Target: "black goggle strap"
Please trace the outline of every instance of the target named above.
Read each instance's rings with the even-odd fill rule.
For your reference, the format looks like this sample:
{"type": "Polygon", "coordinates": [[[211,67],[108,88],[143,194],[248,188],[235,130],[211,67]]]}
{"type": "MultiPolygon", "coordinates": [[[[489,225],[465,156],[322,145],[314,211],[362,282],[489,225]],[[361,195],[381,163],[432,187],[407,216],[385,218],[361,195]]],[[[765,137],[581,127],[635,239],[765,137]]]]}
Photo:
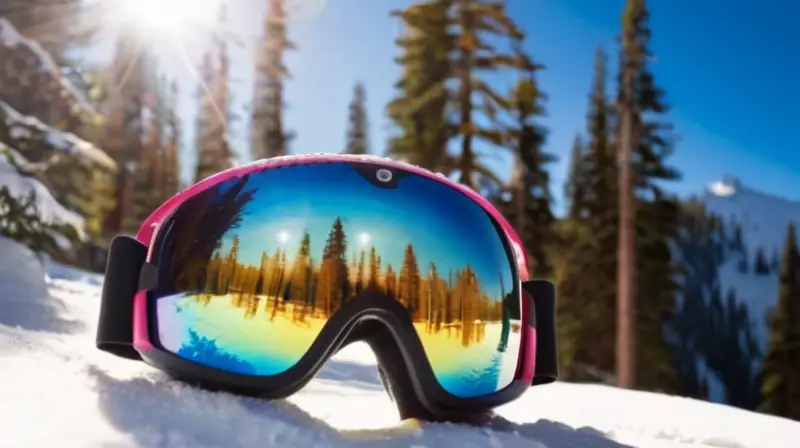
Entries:
{"type": "Polygon", "coordinates": [[[146,262],[147,247],[134,238],[123,236],[113,238],[109,248],[105,277],[103,285],[96,339],[97,348],[120,357],[137,360],[141,359],[140,355],[133,347],[133,300],[136,293],[143,289],[148,289],[141,283],[149,283],[152,276],[146,266],[151,266],[146,262]]]}
{"type": "Polygon", "coordinates": [[[537,335],[536,346],[535,373],[534,371],[533,386],[555,382],[558,377],[559,370],[558,365],[558,352],[556,326],[556,299],[555,286],[550,282],[541,280],[522,281],[522,287],[534,305],[528,308],[533,312],[529,316],[529,320],[535,326],[537,335]]]}

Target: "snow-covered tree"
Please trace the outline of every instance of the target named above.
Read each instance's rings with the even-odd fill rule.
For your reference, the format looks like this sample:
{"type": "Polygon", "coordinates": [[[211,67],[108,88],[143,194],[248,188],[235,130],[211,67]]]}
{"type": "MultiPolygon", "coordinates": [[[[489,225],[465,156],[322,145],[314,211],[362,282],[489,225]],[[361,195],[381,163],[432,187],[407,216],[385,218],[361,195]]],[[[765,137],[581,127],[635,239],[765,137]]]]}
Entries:
{"type": "Polygon", "coordinates": [[[104,213],[109,209],[108,198],[96,195],[117,169],[116,163],[97,147],[72,133],[63,131],[68,121],[93,119],[99,117],[91,104],[79,90],[63,77],[58,67],[38,43],[22,36],[7,19],[0,18],[0,60],[4,61],[4,69],[0,71],[0,175],[0,234],[22,242],[38,251],[47,251],[54,255],[67,254],[70,241],[86,238],[87,231],[98,231],[104,213]],[[47,124],[47,119],[59,122],[47,124]]]}
{"type": "Polygon", "coordinates": [[[103,218],[113,206],[113,184],[117,166],[104,152],[68,131],[79,132],[101,119],[87,95],[63,76],[59,67],[37,42],[22,36],[8,20],[0,18],[0,60],[4,61],[5,70],[0,70],[0,142],[5,143],[33,163],[47,162],[47,169],[36,172],[36,178],[48,187],[56,200],[85,217],[85,231],[94,240],[99,239],[103,218]]]}

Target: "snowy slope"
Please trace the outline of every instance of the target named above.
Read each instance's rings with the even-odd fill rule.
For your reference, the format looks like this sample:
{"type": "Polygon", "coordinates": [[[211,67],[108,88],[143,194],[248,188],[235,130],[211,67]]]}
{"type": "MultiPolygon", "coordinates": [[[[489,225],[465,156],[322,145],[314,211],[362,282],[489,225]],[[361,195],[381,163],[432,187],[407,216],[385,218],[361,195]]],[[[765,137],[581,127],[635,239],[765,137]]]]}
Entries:
{"type": "Polygon", "coordinates": [[[110,357],[94,349],[94,327],[102,278],[50,263],[44,268],[28,250],[6,240],[0,240],[0,389],[0,447],[84,446],[211,447],[442,447],[609,448],[631,446],[650,448],[700,446],[751,448],[788,448],[800,439],[800,424],[710,403],[646,393],[622,391],[602,386],[559,384],[541,387],[501,409],[491,429],[449,425],[398,425],[396,412],[382,389],[376,373],[374,355],[363,345],[350,346],[339,354],[308,387],[287,401],[269,402],[203,391],[174,382],[146,365],[110,357]]]}
{"type": "Polygon", "coordinates": [[[728,179],[710,184],[704,200],[706,208],[709,212],[721,217],[725,224],[738,223],[741,227],[744,247],[747,252],[749,268],[746,273],[739,272],[734,259],[728,260],[719,270],[723,292],[733,288],[739,300],[748,305],[756,333],[763,344],[767,343],[767,313],[777,300],[778,272],[771,272],[767,275],[758,275],[754,273],[753,266],[757,249],[762,248],[769,261],[773,253],[781,254],[785,240],[787,228],[791,221],[800,226],[800,202],[775,196],[748,188],[735,179],[728,179]]]}

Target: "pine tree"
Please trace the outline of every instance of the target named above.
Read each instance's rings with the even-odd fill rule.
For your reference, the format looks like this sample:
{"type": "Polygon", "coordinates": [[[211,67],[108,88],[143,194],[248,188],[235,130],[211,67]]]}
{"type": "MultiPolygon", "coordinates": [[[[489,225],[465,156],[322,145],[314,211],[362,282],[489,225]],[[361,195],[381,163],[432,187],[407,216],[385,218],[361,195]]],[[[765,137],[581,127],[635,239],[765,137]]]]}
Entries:
{"type": "Polygon", "coordinates": [[[261,39],[256,69],[256,79],[252,103],[250,150],[254,160],[285,155],[289,152],[288,145],[292,137],[284,127],[283,115],[285,106],[284,101],[284,83],[290,76],[283,59],[286,51],[295,50],[295,45],[288,39],[286,26],[287,18],[286,9],[284,0],[269,0],[267,14],[265,20],[264,34],[261,39]]]}
{"type": "Polygon", "coordinates": [[[619,230],[617,278],[617,320],[616,361],[617,383],[620,387],[632,388],[635,384],[636,352],[637,353],[635,320],[636,312],[636,253],[634,195],[635,182],[632,170],[633,153],[637,145],[638,131],[635,121],[638,113],[635,86],[636,78],[642,70],[645,51],[637,33],[643,17],[647,18],[643,0],[627,0],[622,19],[622,47],[620,62],[620,81],[618,101],[619,127],[619,164],[620,168],[618,192],[619,196],[619,230]]]}
{"type": "Polygon", "coordinates": [[[578,322],[566,322],[574,327],[574,347],[571,355],[576,369],[570,374],[577,379],[598,379],[586,369],[590,367],[605,376],[614,371],[615,348],[614,344],[615,322],[617,219],[617,170],[615,153],[610,138],[609,108],[606,90],[606,54],[598,47],[595,57],[595,69],[592,90],[589,99],[586,152],[583,160],[586,197],[584,216],[568,224],[568,234],[565,238],[572,242],[562,256],[570,263],[562,269],[562,281],[575,282],[571,277],[581,279],[579,284],[565,285],[568,297],[561,299],[564,303],[560,310],[578,322]]]}
{"type": "Polygon", "coordinates": [[[741,225],[738,223],[733,223],[733,236],[730,242],[730,250],[737,258],[737,269],[741,274],[745,274],[749,272],[749,267],[748,252],[743,238],[741,225]]]}
{"type": "Polygon", "coordinates": [[[101,245],[105,245],[107,235],[103,234],[104,221],[115,206],[115,181],[119,167],[114,162],[101,164],[87,163],[70,157],[61,158],[39,177],[49,188],[56,200],[84,217],[84,229],[88,238],[88,242],[101,245]]]}
{"type": "Polygon", "coordinates": [[[321,305],[326,312],[328,316],[340,308],[351,295],[351,284],[349,268],[346,257],[347,249],[347,240],[341,219],[337,217],[333,224],[325,245],[323,251],[319,276],[319,285],[317,289],[316,303],[321,305]]]}
{"type": "Polygon", "coordinates": [[[732,250],[736,252],[741,252],[745,251],[745,244],[743,238],[741,225],[737,223],[734,223],[734,232],[733,239],[731,245],[732,250]]]}
{"type": "Polygon", "coordinates": [[[770,262],[769,268],[770,272],[779,272],[780,268],[780,264],[779,257],[777,250],[776,250],[772,252],[772,256],[770,262]]]}
{"type": "Polygon", "coordinates": [[[673,337],[672,342],[675,348],[675,358],[674,363],[678,381],[675,392],[681,395],[702,399],[708,399],[707,373],[698,369],[698,358],[707,355],[705,348],[713,335],[708,333],[708,294],[718,285],[718,269],[724,258],[718,248],[725,241],[718,239],[719,229],[714,228],[702,202],[695,200],[683,202],[680,211],[680,230],[675,240],[675,257],[684,267],[682,274],[683,281],[679,292],[682,299],[682,306],[667,325],[673,337]]]}
{"type": "MultiPolygon", "coordinates": [[[[590,239],[588,222],[589,176],[588,155],[582,144],[573,146],[571,165],[565,185],[565,196],[569,202],[569,212],[566,218],[554,224],[558,237],[554,246],[554,280],[559,293],[559,300],[557,301],[559,353],[560,368],[565,378],[572,380],[581,378],[581,372],[577,372],[587,361],[581,336],[584,327],[594,324],[582,315],[588,299],[594,295],[585,282],[587,261],[584,251],[590,247],[590,239]]],[[[581,138],[576,137],[576,142],[581,138]]]]}
{"type": "Polygon", "coordinates": [[[544,114],[544,109],[541,103],[543,94],[539,89],[532,71],[530,76],[519,81],[511,95],[512,109],[518,123],[509,132],[515,151],[515,163],[511,181],[509,199],[501,205],[501,209],[523,239],[529,258],[529,264],[532,275],[538,278],[547,278],[551,275],[552,266],[547,253],[555,235],[553,228],[555,219],[551,209],[552,199],[549,188],[550,178],[546,167],[557,159],[543,150],[545,138],[543,129],[532,120],[544,114]]]}
{"type": "Polygon", "coordinates": [[[693,199],[681,203],[679,218],[679,231],[673,241],[675,259],[682,265],[680,289],[681,305],[668,322],[668,333],[673,346],[677,381],[673,393],[703,399],[709,399],[708,377],[712,376],[717,379],[727,404],[751,410],[758,404],[760,379],[756,365],[761,355],[758,341],[747,306],[740,302],[733,290],[729,290],[726,295],[721,288],[719,274],[720,266],[727,261],[726,249],[730,247],[718,218],[707,213],[701,201],[693,199]],[[699,365],[704,365],[705,369],[700,370],[699,365]]]}
{"type": "Polygon", "coordinates": [[[494,175],[481,167],[475,145],[477,139],[498,147],[506,144],[506,136],[497,123],[497,112],[509,109],[508,102],[481,77],[481,73],[492,73],[504,68],[531,71],[534,67],[528,56],[517,50],[507,53],[500,52],[494,43],[499,38],[508,39],[515,48],[520,48],[524,35],[507,13],[505,2],[482,0],[455,0],[453,22],[455,26],[456,40],[455,71],[452,76],[457,85],[454,93],[456,102],[458,133],[461,138],[460,150],[454,167],[459,173],[459,183],[476,190],[478,175],[496,180],[494,175]],[[478,111],[483,111],[485,120],[479,120],[478,111]],[[478,121],[487,121],[490,125],[479,125],[478,121]]]}
{"type": "Polygon", "coordinates": [[[420,299],[420,284],[421,278],[418,264],[412,244],[408,244],[405,249],[403,262],[398,279],[398,294],[397,298],[409,311],[414,318],[418,318],[420,299]]]}
{"type": "MultiPolygon", "coordinates": [[[[214,252],[218,249],[217,244],[226,232],[237,228],[241,225],[244,209],[253,199],[254,192],[244,190],[250,175],[244,175],[225,184],[224,191],[219,184],[196,194],[196,205],[190,208],[177,210],[172,217],[178,226],[185,228],[186,232],[181,234],[171,243],[174,251],[173,264],[161,267],[176,276],[185,276],[189,288],[197,288],[197,281],[188,281],[206,275],[206,261],[212,258],[214,252]],[[209,239],[198,240],[195,235],[202,231],[209,239]],[[208,212],[213,206],[213,213],[208,212]]],[[[181,290],[177,283],[174,291],[164,291],[170,293],[181,290]]]]}
{"type": "Polygon", "coordinates": [[[620,214],[619,263],[618,282],[626,288],[618,291],[618,380],[622,386],[669,390],[674,384],[674,373],[669,366],[673,355],[663,333],[664,322],[674,311],[677,286],[674,280],[675,270],[670,253],[670,242],[676,233],[678,207],[676,199],[663,191],[664,181],[680,180],[680,174],[665,163],[674,150],[670,125],[662,121],[668,107],[664,100],[665,92],[658,86],[648,64],[652,57],[650,46],[649,12],[644,0],[629,0],[623,13],[619,79],[616,105],[617,123],[617,145],[620,156],[620,168],[630,172],[619,176],[620,214]]]}
{"type": "Polygon", "coordinates": [[[754,268],[756,275],[768,275],[770,271],[763,248],[759,247],[756,251],[755,261],[754,268]]]}
{"type": "Polygon", "coordinates": [[[366,110],[366,97],[364,85],[358,82],[354,88],[354,97],[349,106],[349,125],[345,153],[354,154],[365,154],[369,153],[368,131],[368,120],[366,110]]]}
{"type": "Polygon", "coordinates": [[[640,236],[637,241],[637,257],[641,260],[637,274],[637,339],[638,343],[637,352],[638,366],[636,370],[637,387],[671,393],[675,390],[677,378],[674,367],[674,350],[667,339],[664,329],[665,323],[670,320],[676,311],[676,296],[679,286],[675,279],[679,272],[672,255],[671,247],[678,231],[677,224],[678,207],[676,199],[656,190],[651,193],[651,199],[640,202],[637,220],[638,231],[640,236]]]}
{"type": "MultiPolygon", "coordinates": [[[[72,245],[78,241],[78,231],[67,223],[47,221],[43,219],[39,205],[39,194],[35,189],[21,195],[18,191],[13,191],[3,184],[0,188],[0,208],[3,212],[0,216],[0,236],[14,240],[28,247],[38,254],[46,253],[59,261],[72,261],[69,256],[65,256],[65,243],[72,245]]],[[[0,144],[0,156],[19,176],[26,177],[32,175],[31,164],[21,155],[4,144],[0,144]]]]}
{"type": "Polygon", "coordinates": [[[800,421],[800,250],[797,243],[796,225],[793,223],[788,226],[783,252],[778,301],[771,315],[769,344],[763,362],[763,396],[760,411],[800,421]]]}
{"type": "Polygon", "coordinates": [[[164,168],[163,172],[164,176],[162,197],[169,198],[177,194],[181,190],[180,179],[181,128],[177,108],[177,102],[179,97],[178,86],[177,82],[173,81],[170,87],[167,116],[166,145],[164,149],[164,168]]]}
{"type": "Polygon", "coordinates": [[[162,96],[166,81],[164,77],[159,75],[158,63],[152,55],[148,55],[146,61],[148,76],[147,89],[143,94],[147,100],[143,106],[148,112],[148,118],[144,123],[145,140],[142,149],[135,166],[133,185],[133,208],[130,218],[132,222],[128,225],[132,228],[143,221],[162,203],[168,198],[163,197],[164,159],[163,131],[165,124],[165,107],[163,103],[162,96]]]}
{"type": "Polygon", "coordinates": [[[564,196],[568,205],[568,209],[567,218],[574,220],[582,218],[586,209],[587,192],[585,191],[586,185],[586,172],[587,170],[584,144],[579,133],[574,139],[570,154],[570,162],[567,181],[564,187],[564,196]]]}
{"type": "MultiPolygon", "coordinates": [[[[196,130],[197,138],[196,146],[198,158],[195,177],[195,181],[199,181],[207,177],[229,168],[235,164],[235,157],[229,143],[227,130],[231,117],[230,111],[231,97],[229,85],[229,63],[228,47],[225,37],[215,36],[211,52],[207,53],[204,59],[203,68],[204,77],[201,92],[201,109],[196,130]]],[[[220,9],[219,23],[222,30],[227,20],[227,13],[224,4],[220,9]]]]}
{"type": "Polygon", "coordinates": [[[396,130],[388,144],[388,155],[433,171],[446,172],[452,165],[447,149],[447,143],[456,134],[446,115],[449,101],[449,91],[446,84],[452,73],[450,57],[455,48],[455,42],[448,29],[450,21],[450,16],[453,0],[438,0],[417,3],[401,11],[394,11],[392,15],[401,19],[405,28],[403,36],[395,41],[402,54],[394,60],[401,65],[402,76],[394,85],[399,95],[387,105],[387,112],[396,130]]]}
{"type": "Polygon", "coordinates": [[[459,173],[460,182],[475,190],[480,186],[501,187],[502,183],[498,176],[481,163],[475,144],[477,140],[499,147],[507,145],[507,136],[499,119],[500,111],[509,111],[509,100],[491,87],[481,76],[506,68],[528,70],[532,69],[530,59],[519,50],[524,35],[507,15],[504,2],[489,2],[485,0],[436,0],[413,5],[394,14],[402,19],[407,26],[406,35],[398,41],[403,53],[398,60],[403,66],[403,74],[396,86],[401,93],[389,106],[389,114],[400,132],[389,144],[390,155],[448,175],[459,173]],[[460,151],[456,157],[447,153],[447,145],[454,137],[460,137],[460,151]],[[494,45],[498,36],[513,44],[514,51],[502,52],[494,45]],[[455,122],[448,119],[447,111],[451,108],[457,112],[455,122]],[[451,90],[447,84],[452,82],[455,87],[451,90]]]}
{"type": "Polygon", "coordinates": [[[381,271],[380,260],[377,255],[376,248],[372,246],[369,253],[369,272],[367,288],[374,290],[379,290],[380,286],[380,281],[381,271]]]}
{"type": "Polygon", "coordinates": [[[724,302],[718,285],[713,285],[710,289],[710,299],[705,321],[700,328],[701,337],[700,341],[701,353],[705,358],[706,364],[721,382],[725,393],[725,403],[752,411],[758,406],[760,397],[758,373],[754,367],[760,353],[755,333],[750,324],[750,315],[746,305],[738,302],[735,291],[729,290],[724,302]]]}
{"type": "Polygon", "coordinates": [[[363,292],[367,285],[366,280],[367,282],[366,275],[367,275],[366,256],[365,251],[362,250],[358,258],[358,262],[356,268],[356,278],[354,291],[355,295],[357,295],[363,292]]]}
{"type": "Polygon", "coordinates": [[[144,132],[142,117],[144,106],[143,102],[147,79],[147,68],[141,52],[143,44],[142,38],[135,30],[121,29],[119,35],[107,82],[109,94],[104,107],[108,112],[101,145],[119,166],[116,182],[115,209],[107,217],[104,235],[109,237],[119,233],[134,234],[138,229],[138,224],[133,217],[134,209],[133,195],[136,165],[142,152],[144,132]]]}
{"type": "MultiPolygon", "coordinates": [[[[16,5],[20,10],[8,11],[11,16],[17,15],[9,22],[8,17],[0,21],[0,27],[8,45],[0,45],[0,58],[12,69],[0,74],[0,97],[5,105],[30,118],[23,123],[15,120],[14,127],[24,126],[29,128],[32,133],[5,135],[4,140],[28,160],[39,167],[34,174],[51,192],[58,202],[82,215],[85,219],[85,233],[93,243],[101,240],[102,224],[106,214],[114,207],[114,183],[118,167],[114,161],[105,156],[102,150],[93,148],[91,157],[64,157],[64,144],[89,147],[90,142],[70,138],[66,141],[40,138],[44,135],[42,126],[35,126],[32,119],[37,119],[49,129],[72,132],[85,140],[89,135],[92,142],[99,142],[97,109],[90,99],[88,92],[76,87],[67,76],[53,70],[51,63],[54,56],[43,52],[38,42],[19,36],[12,22],[25,21],[25,14],[32,13],[25,5],[16,5]]],[[[0,132],[5,134],[11,122],[7,123],[0,132]]],[[[84,155],[90,152],[80,151],[84,155]]]]}
{"type": "Polygon", "coordinates": [[[294,263],[291,269],[290,277],[292,300],[296,303],[307,303],[310,293],[311,280],[312,281],[310,268],[311,264],[310,234],[306,230],[302,238],[298,252],[294,259],[294,263]]]}
{"type": "Polygon", "coordinates": [[[396,298],[398,297],[397,280],[396,274],[393,268],[390,263],[387,267],[385,278],[385,284],[386,294],[391,297],[396,298]]]}

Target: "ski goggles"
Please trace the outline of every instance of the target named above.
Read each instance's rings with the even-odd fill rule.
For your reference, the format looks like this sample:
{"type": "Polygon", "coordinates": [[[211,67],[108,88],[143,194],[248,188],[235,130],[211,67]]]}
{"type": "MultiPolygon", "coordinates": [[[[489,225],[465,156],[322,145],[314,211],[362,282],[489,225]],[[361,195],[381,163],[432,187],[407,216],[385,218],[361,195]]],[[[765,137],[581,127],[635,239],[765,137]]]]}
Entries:
{"type": "Polygon", "coordinates": [[[554,292],[552,284],[528,279],[524,253],[519,239],[501,215],[478,194],[428,171],[380,158],[320,155],[270,159],[231,169],[205,179],[165,203],[144,222],[135,238],[120,236],[111,241],[97,331],[97,348],[118,356],[145,361],[177,379],[211,389],[267,398],[283,398],[302,388],[339,349],[355,341],[367,342],[376,354],[381,379],[404,419],[455,420],[514,400],[533,385],[553,382],[558,374],[555,333],[554,292]]]}

